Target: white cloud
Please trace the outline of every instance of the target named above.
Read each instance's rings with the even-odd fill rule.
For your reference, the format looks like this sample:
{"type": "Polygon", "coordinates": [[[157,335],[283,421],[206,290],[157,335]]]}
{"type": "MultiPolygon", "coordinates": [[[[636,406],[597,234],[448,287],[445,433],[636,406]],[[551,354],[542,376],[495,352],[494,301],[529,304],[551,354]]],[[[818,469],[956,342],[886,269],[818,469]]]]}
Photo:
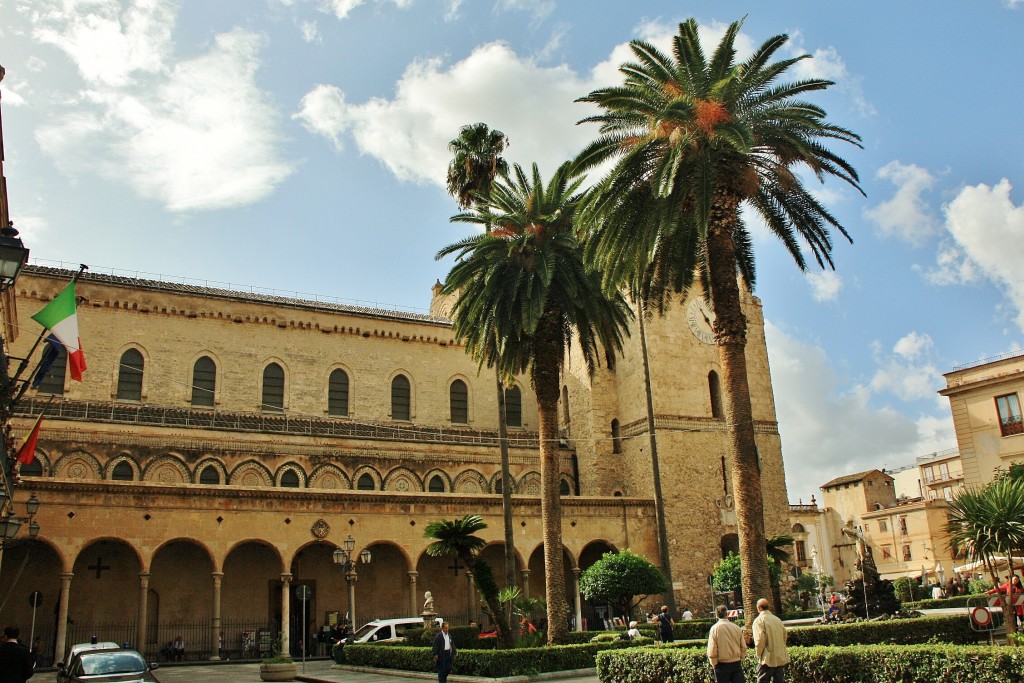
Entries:
{"type": "Polygon", "coordinates": [[[824,271],[809,272],[806,277],[812,289],[812,295],[815,301],[823,302],[828,301],[835,301],[838,297],[843,285],[842,279],[835,271],[829,270],[822,270],[824,271]]]}
{"type": "Polygon", "coordinates": [[[936,392],[943,387],[942,374],[932,361],[933,341],[929,335],[912,332],[898,340],[892,349],[891,355],[886,354],[876,342],[874,347],[875,359],[879,366],[869,383],[870,390],[875,393],[888,392],[904,401],[927,400],[934,400],[937,396],[936,392]]]}
{"type": "Polygon", "coordinates": [[[549,176],[559,164],[571,158],[594,134],[593,127],[576,126],[575,122],[593,112],[588,106],[574,103],[574,99],[594,88],[594,81],[580,77],[565,65],[542,67],[532,59],[519,57],[504,43],[489,43],[476,48],[469,56],[445,69],[440,59],[418,60],[409,65],[396,85],[393,99],[375,98],[361,104],[348,104],[343,93],[333,86],[319,85],[304,97],[296,117],[308,130],[328,137],[339,147],[341,138],[350,133],[360,152],[377,158],[400,180],[434,183],[443,188],[448,161],[447,145],[463,125],[481,121],[506,133],[511,143],[506,155],[509,160],[527,164],[537,160],[544,174],[549,176]]]}
{"type": "MultiPolygon", "coordinates": [[[[132,187],[142,197],[159,201],[172,211],[208,210],[252,203],[270,193],[292,170],[290,163],[280,160],[274,143],[279,136],[276,126],[278,117],[255,82],[261,39],[253,33],[238,29],[216,36],[208,53],[175,64],[151,63],[150,58],[164,52],[158,49],[117,72],[95,79],[66,112],[36,129],[36,137],[43,150],[69,175],[96,172],[132,187]]],[[[76,37],[75,45],[96,43],[97,37],[88,38],[80,27],[96,24],[102,37],[111,36],[109,22],[75,16],[66,18],[76,37]]],[[[148,7],[155,13],[149,20],[136,17],[133,25],[150,26],[167,18],[159,3],[139,3],[132,10],[148,7]]],[[[95,60],[95,56],[72,45],[63,45],[84,73],[95,60]]],[[[163,41],[164,29],[153,31],[157,41],[163,41]]]]}
{"type": "Polygon", "coordinates": [[[951,417],[939,410],[937,415],[922,415],[915,420],[889,407],[872,406],[873,393],[866,387],[858,387],[845,393],[841,388],[847,381],[838,375],[830,359],[822,348],[802,342],[768,321],[765,329],[787,476],[787,485],[790,501],[802,498],[806,503],[812,493],[820,497],[819,487],[825,482],[839,475],[875,468],[894,467],[913,463],[915,456],[956,446],[951,417]]]}
{"type": "Polygon", "coordinates": [[[1024,6],[1024,0],[1004,0],[1003,5],[1010,9],[1016,9],[1020,7],[1024,6]]]}
{"type": "Polygon", "coordinates": [[[939,256],[947,261],[945,269],[941,259],[939,274],[931,274],[936,278],[943,273],[967,273],[985,277],[1001,288],[1018,313],[1016,321],[1019,328],[1024,331],[1024,269],[1020,268],[1024,260],[1024,206],[1014,204],[1010,196],[1012,186],[1005,177],[995,187],[983,184],[965,187],[945,208],[946,228],[955,244],[939,256]]]}
{"type": "Polygon", "coordinates": [[[320,37],[316,21],[302,21],[300,24],[300,29],[304,41],[308,43],[313,42],[320,42],[320,37]]]}
{"type": "Polygon", "coordinates": [[[810,51],[804,49],[802,45],[803,35],[797,31],[791,34],[790,50],[793,56],[801,54],[811,54],[811,59],[803,59],[792,67],[790,73],[798,79],[823,79],[833,81],[836,89],[849,96],[861,116],[866,117],[875,115],[878,110],[866,99],[861,78],[850,73],[843,59],[836,48],[831,46],[810,51]]]}
{"type": "Polygon", "coordinates": [[[913,164],[905,165],[897,161],[892,161],[877,171],[876,177],[891,182],[897,188],[893,197],[864,212],[866,217],[878,225],[883,236],[893,236],[915,245],[919,245],[936,233],[938,227],[935,218],[931,215],[922,195],[934,185],[935,179],[927,170],[913,164]]]}
{"type": "Polygon", "coordinates": [[[555,8],[555,4],[554,0],[498,0],[498,7],[503,10],[510,11],[520,11],[532,14],[535,23],[539,22],[551,14],[555,8]]]}

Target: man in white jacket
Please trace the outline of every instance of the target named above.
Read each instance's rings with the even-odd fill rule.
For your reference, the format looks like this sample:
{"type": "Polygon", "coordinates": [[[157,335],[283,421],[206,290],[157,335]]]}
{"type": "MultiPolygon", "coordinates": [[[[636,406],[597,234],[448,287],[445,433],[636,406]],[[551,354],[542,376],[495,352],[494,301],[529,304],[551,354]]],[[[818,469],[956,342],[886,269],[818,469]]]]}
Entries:
{"type": "Polygon", "coordinates": [[[786,648],[787,632],[780,619],[770,612],[768,599],[762,598],[757,601],[758,616],[752,624],[752,628],[756,652],[759,664],[757,675],[757,683],[784,683],[784,668],[790,661],[786,648]]]}

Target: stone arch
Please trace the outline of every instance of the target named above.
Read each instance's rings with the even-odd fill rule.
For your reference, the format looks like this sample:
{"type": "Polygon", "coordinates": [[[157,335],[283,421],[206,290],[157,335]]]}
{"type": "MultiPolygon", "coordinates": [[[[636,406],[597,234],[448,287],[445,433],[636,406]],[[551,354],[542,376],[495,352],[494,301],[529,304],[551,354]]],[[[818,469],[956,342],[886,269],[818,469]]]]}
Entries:
{"type": "Polygon", "coordinates": [[[424,489],[423,483],[413,471],[405,467],[396,467],[389,472],[385,478],[382,485],[382,490],[401,492],[405,493],[414,492],[422,492],[424,489]]]}
{"type": "Polygon", "coordinates": [[[279,487],[283,487],[282,479],[287,472],[294,472],[298,479],[298,488],[305,488],[307,485],[307,476],[305,471],[301,466],[294,462],[289,461],[280,466],[274,475],[274,486],[279,487]]]}
{"type": "Polygon", "coordinates": [[[448,409],[446,412],[448,417],[446,421],[453,425],[464,426],[471,424],[474,420],[473,401],[473,393],[472,384],[469,378],[461,373],[457,373],[448,378],[445,387],[445,399],[448,409]],[[458,381],[461,382],[465,390],[465,421],[454,421],[452,418],[452,391],[453,384],[458,381]]]}
{"type": "Polygon", "coordinates": [[[227,484],[228,480],[228,476],[227,471],[223,463],[217,459],[212,457],[206,457],[199,461],[193,471],[192,481],[196,483],[202,483],[201,480],[202,473],[209,467],[213,467],[217,472],[219,477],[219,481],[221,485],[227,484]]]}
{"type": "Polygon", "coordinates": [[[133,474],[132,480],[136,481],[141,480],[142,469],[134,457],[129,453],[122,453],[109,460],[106,465],[106,469],[104,478],[108,480],[112,480],[115,469],[120,464],[125,463],[130,466],[133,474]]]}
{"type": "Polygon", "coordinates": [[[540,496],[542,492],[541,485],[541,475],[537,472],[531,471],[526,473],[520,478],[517,490],[519,494],[534,496],[540,496]]]}
{"type": "Polygon", "coordinates": [[[739,541],[737,533],[729,533],[721,536],[720,543],[721,555],[723,559],[730,553],[739,554],[739,541]]]}
{"type": "Polygon", "coordinates": [[[60,457],[54,464],[54,477],[78,480],[98,480],[103,478],[102,468],[98,460],[92,454],[82,450],[74,450],[60,457]]]}
{"type": "Polygon", "coordinates": [[[117,400],[119,384],[120,384],[122,367],[121,362],[126,352],[133,350],[139,353],[143,362],[141,375],[140,392],[140,401],[146,401],[148,394],[149,374],[147,370],[151,369],[151,357],[147,349],[141,344],[134,342],[130,342],[117,349],[113,355],[113,359],[111,390],[111,397],[117,400]]]}
{"type": "Polygon", "coordinates": [[[308,488],[335,490],[349,490],[353,487],[351,479],[348,476],[341,468],[333,464],[324,464],[315,468],[309,476],[307,483],[308,488]]]}
{"type": "Polygon", "coordinates": [[[258,378],[257,410],[267,412],[287,411],[289,408],[289,393],[291,372],[289,366],[282,358],[275,356],[271,356],[264,359],[261,363],[258,378]],[[264,405],[265,390],[264,386],[267,370],[272,365],[277,365],[280,369],[283,375],[281,393],[282,391],[280,407],[264,405]]]}
{"type": "MultiPolygon", "coordinates": [[[[487,491],[491,493],[501,493],[502,491],[501,487],[502,482],[501,470],[492,475],[488,485],[487,491]]],[[[510,490],[513,495],[519,492],[519,491],[515,477],[510,474],[509,479],[510,490]]]]}
{"type": "Polygon", "coordinates": [[[19,464],[18,469],[19,473],[24,477],[28,476],[41,478],[53,476],[53,468],[51,456],[43,449],[37,447],[35,454],[35,462],[28,464],[19,464]]]}
{"type": "Polygon", "coordinates": [[[453,491],[457,493],[487,493],[491,490],[488,481],[480,472],[471,469],[462,472],[457,475],[453,483],[453,491]]]}
{"type": "Polygon", "coordinates": [[[382,478],[379,472],[371,466],[365,465],[358,468],[352,475],[352,484],[353,488],[359,490],[359,481],[364,475],[368,475],[372,478],[374,485],[374,490],[378,491],[382,490],[382,478]]]}
{"type": "Polygon", "coordinates": [[[435,477],[439,477],[443,485],[443,492],[452,492],[454,489],[451,477],[443,470],[435,468],[428,471],[423,478],[423,490],[429,492],[430,490],[430,484],[435,477]]]}
{"type": "Polygon", "coordinates": [[[338,362],[331,365],[326,371],[324,379],[322,402],[324,412],[334,417],[344,417],[351,418],[355,412],[356,385],[357,387],[356,376],[352,368],[348,365],[343,363],[338,362]],[[346,395],[347,411],[344,416],[336,414],[330,412],[328,407],[330,398],[330,380],[333,374],[339,370],[344,372],[347,378],[347,388],[346,395]]]}
{"type": "Polygon", "coordinates": [[[229,477],[228,484],[247,487],[272,487],[274,479],[268,468],[262,463],[255,460],[247,460],[236,466],[232,471],[229,477]]]}
{"type": "Polygon", "coordinates": [[[561,496],[570,496],[575,495],[575,483],[573,479],[565,474],[560,477],[559,491],[561,496]]]}
{"type": "Polygon", "coordinates": [[[214,366],[215,373],[214,378],[213,402],[214,406],[219,405],[221,395],[223,363],[219,355],[207,347],[192,354],[184,369],[185,375],[183,383],[184,396],[182,396],[183,401],[190,406],[192,405],[194,380],[194,372],[196,364],[202,357],[208,357],[214,366]]]}
{"type": "Polygon", "coordinates": [[[147,567],[152,568],[152,559],[163,549],[174,544],[186,543],[195,546],[200,549],[209,561],[213,571],[217,571],[218,567],[217,560],[213,552],[207,543],[196,538],[182,536],[168,539],[162,542],[151,552],[147,563],[147,567]]]}
{"type": "MultiPolygon", "coordinates": [[[[407,380],[409,387],[408,421],[415,421],[417,413],[417,383],[412,372],[404,368],[397,368],[388,376],[384,390],[387,392],[385,405],[389,406],[387,415],[389,419],[395,420],[394,413],[394,407],[392,397],[392,388],[397,377],[402,376],[407,380]]],[[[400,421],[406,421],[399,418],[400,421]]]]}
{"type": "Polygon", "coordinates": [[[187,467],[180,457],[175,454],[166,454],[153,459],[143,468],[142,480],[163,484],[180,484],[191,483],[191,475],[187,467]]]}
{"type": "Polygon", "coordinates": [[[805,527],[800,523],[798,522],[793,524],[791,529],[793,533],[806,533],[805,527]]]}

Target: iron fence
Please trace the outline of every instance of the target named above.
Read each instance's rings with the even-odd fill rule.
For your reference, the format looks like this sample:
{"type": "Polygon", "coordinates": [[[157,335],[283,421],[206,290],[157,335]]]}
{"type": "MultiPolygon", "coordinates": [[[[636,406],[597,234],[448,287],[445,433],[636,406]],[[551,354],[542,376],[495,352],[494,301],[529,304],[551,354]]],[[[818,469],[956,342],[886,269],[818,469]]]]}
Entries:
{"type": "MultiPolygon", "coordinates": [[[[213,652],[213,626],[209,619],[170,623],[152,624],[147,629],[145,643],[136,644],[136,629],[134,620],[114,622],[79,622],[69,623],[66,641],[68,649],[74,644],[92,642],[93,638],[98,642],[113,642],[131,647],[139,651],[147,661],[205,661],[211,659],[213,652]],[[174,642],[180,638],[184,647],[180,657],[175,653],[174,642]]],[[[220,659],[259,659],[270,654],[277,631],[271,624],[258,620],[224,620],[221,624],[221,636],[219,652],[220,659]]],[[[52,652],[52,644],[47,648],[43,652],[52,652]]]]}

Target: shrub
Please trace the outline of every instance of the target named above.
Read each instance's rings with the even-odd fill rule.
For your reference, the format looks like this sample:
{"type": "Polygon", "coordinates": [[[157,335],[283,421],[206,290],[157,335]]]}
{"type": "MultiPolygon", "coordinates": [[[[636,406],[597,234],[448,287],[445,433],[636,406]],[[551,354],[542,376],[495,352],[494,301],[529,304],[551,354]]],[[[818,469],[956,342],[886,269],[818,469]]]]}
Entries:
{"type": "MultiPolygon", "coordinates": [[[[981,646],[966,647],[934,645],[874,645],[837,648],[833,647],[793,647],[788,650],[792,662],[787,668],[787,681],[794,683],[814,683],[824,680],[846,683],[932,683],[937,680],[946,683],[1002,683],[1021,680],[1020,672],[1024,670],[1024,649],[981,646]]],[[[712,680],[711,669],[704,650],[693,648],[647,648],[616,652],[602,652],[597,655],[598,676],[603,681],[613,680],[622,683],[705,683],[712,680]]],[[[749,656],[742,661],[747,680],[756,680],[756,658],[749,656]]]]}
{"type": "Polygon", "coordinates": [[[925,597],[925,592],[914,579],[907,577],[899,577],[893,581],[893,589],[896,597],[901,603],[911,602],[917,599],[925,597]]]}
{"type": "MultiPolygon", "coordinates": [[[[458,651],[455,665],[455,674],[491,678],[591,668],[595,667],[595,655],[604,650],[628,648],[631,644],[625,641],[615,641],[607,643],[594,643],[534,648],[522,648],[488,651],[476,650],[458,651]]],[[[435,663],[430,649],[419,647],[384,647],[379,645],[355,644],[344,647],[346,664],[380,668],[430,672],[435,670],[435,663]]]]}
{"type": "Polygon", "coordinates": [[[958,644],[970,644],[977,641],[979,634],[972,630],[966,615],[943,615],[931,617],[922,617],[872,622],[872,621],[802,627],[788,630],[788,641],[790,645],[805,646],[825,645],[836,646],[851,646],[857,644],[913,644],[935,642],[958,644]]]}
{"type": "Polygon", "coordinates": [[[907,602],[903,604],[903,610],[914,610],[944,608],[949,608],[966,607],[969,599],[973,597],[977,601],[978,596],[968,595],[959,595],[951,597],[937,600],[929,599],[920,600],[915,602],[907,602]]]}

